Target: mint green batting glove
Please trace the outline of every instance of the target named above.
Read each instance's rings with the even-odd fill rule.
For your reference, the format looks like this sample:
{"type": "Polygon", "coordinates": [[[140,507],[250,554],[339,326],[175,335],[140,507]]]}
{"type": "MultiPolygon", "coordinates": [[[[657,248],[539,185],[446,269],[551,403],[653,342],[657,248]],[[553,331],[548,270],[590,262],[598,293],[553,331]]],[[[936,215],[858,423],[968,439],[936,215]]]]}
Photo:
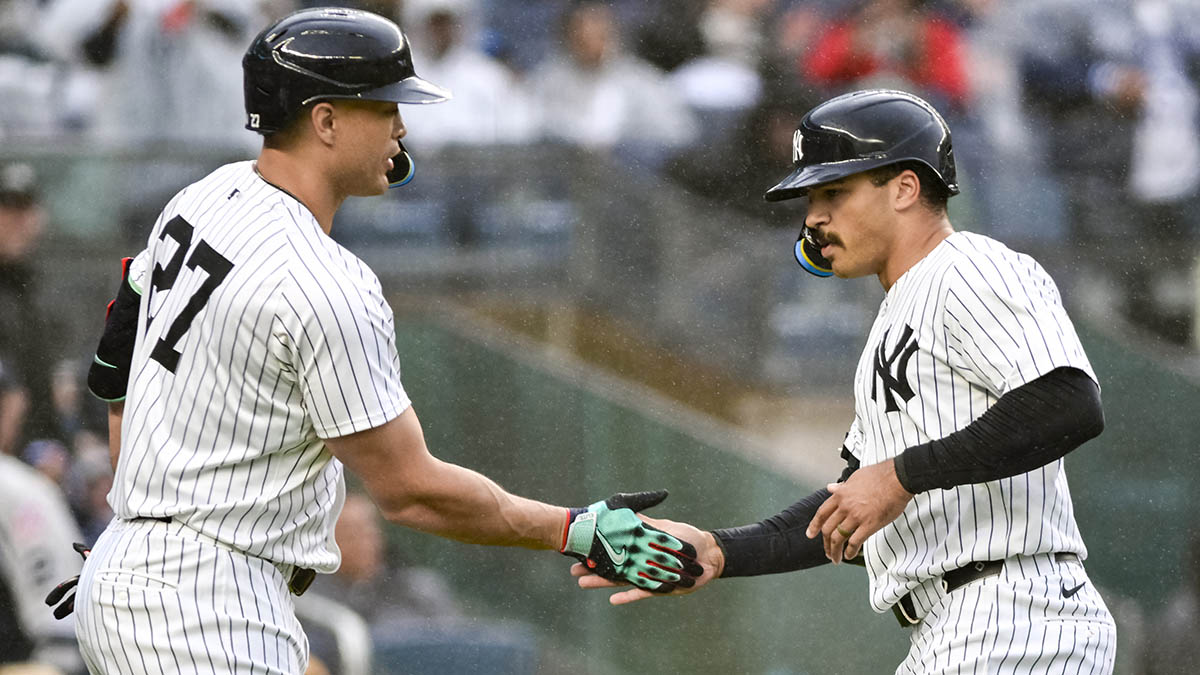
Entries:
{"type": "Polygon", "coordinates": [[[635,513],[661,503],[669,493],[664,490],[649,492],[619,493],[585,508],[570,508],[561,552],[579,560],[594,573],[608,580],[628,583],[655,593],[669,593],[677,587],[691,588],[704,570],[695,559],[696,551],[692,544],[678,539],[642,521],[635,513]]]}

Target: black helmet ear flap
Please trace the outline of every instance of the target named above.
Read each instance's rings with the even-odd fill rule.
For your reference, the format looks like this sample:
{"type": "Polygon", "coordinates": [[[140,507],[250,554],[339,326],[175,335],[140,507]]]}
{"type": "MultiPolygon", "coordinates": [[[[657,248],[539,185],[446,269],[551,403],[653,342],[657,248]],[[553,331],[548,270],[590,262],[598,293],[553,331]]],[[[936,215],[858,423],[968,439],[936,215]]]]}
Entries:
{"type": "Polygon", "coordinates": [[[400,150],[398,154],[391,158],[394,166],[387,173],[388,184],[389,188],[396,188],[404,185],[411,181],[415,173],[415,165],[410,155],[402,143],[400,143],[400,150]]]}
{"type": "Polygon", "coordinates": [[[832,265],[829,260],[822,256],[820,252],[820,247],[813,243],[809,237],[811,232],[808,227],[803,227],[794,247],[794,254],[797,261],[804,270],[818,277],[826,278],[833,275],[832,265]]]}

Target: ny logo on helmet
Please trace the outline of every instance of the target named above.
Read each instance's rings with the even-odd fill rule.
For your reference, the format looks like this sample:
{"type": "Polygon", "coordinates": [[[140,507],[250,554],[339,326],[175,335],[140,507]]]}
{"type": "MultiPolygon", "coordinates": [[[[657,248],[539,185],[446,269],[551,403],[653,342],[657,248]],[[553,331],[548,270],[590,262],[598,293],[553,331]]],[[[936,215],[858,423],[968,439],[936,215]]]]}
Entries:
{"type": "Polygon", "coordinates": [[[249,123],[251,128],[256,129],[260,128],[261,122],[260,114],[256,113],[249,113],[249,123]]]}
{"type": "Polygon", "coordinates": [[[793,163],[799,163],[803,156],[802,147],[802,132],[798,129],[794,132],[792,153],[793,159],[793,163]]]}

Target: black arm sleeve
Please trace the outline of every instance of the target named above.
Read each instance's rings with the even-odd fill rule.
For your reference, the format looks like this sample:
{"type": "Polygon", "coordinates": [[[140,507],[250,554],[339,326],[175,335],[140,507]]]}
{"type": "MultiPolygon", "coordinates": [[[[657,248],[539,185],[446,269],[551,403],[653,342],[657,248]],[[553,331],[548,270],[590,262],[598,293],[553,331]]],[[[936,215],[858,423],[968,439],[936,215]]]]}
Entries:
{"type": "Polygon", "coordinates": [[[127,282],[131,259],[127,258],[123,260],[122,282],[116,297],[110,305],[103,332],[93,362],[90,367],[87,382],[89,390],[100,399],[112,402],[124,400],[126,393],[135,343],[140,299],[140,294],[127,282]]]}
{"type": "MultiPolygon", "coordinates": [[[[781,513],[754,524],[739,527],[714,530],[712,534],[724,553],[725,563],[721,578],[779,573],[809,568],[829,562],[825,555],[822,538],[809,539],[806,534],[807,527],[818,509],[832,494],[823,488],[784,509],[781,513]]],[[[858,460],[843,447],[842,456],[848,464],[838,482],[844,482],[859,466],[858,460]]]]}
{"type": "Polygon", "coordinates": [[[1098,386],[1086,373],[1076,368],[1062,367],[1008,392],[978,418],[962,429],[943,438],[909,448],[895,459],[895,469],[901,485],[913,494],[937,488],[947,489],[960,485],[986,482],[1022,474],[1058,460],[1083,443],[1099,435],[1105,425],[1098,386]]]}

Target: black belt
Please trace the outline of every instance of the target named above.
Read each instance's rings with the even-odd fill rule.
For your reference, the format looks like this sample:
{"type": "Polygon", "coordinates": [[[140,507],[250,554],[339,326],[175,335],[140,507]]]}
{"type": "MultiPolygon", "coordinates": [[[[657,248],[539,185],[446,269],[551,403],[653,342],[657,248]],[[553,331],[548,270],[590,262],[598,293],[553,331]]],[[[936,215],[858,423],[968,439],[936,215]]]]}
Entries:
{"type": "MultiPolygon", "coordinates": [[[[971,582],[999,574],[1003,570],[1005,560],[994,560],[971,563],[963,567],[948,571],[942,575],[942,581],[944,592],[948,594],[971,582]]],[[[902,597],[892,608],[897,619],[902,627],[910,627],[917,624],[922,620],[918,617],[911,593],[902,597]]],[[[1059,563],[1074,562],[1079,562],[1078,554],[1068,552],[1059,552],[1054,554],[1055,561],[1059,563]]]]}
{"type": "MultiPolygon", "coordinates": [[[[293,566],[291,575],[288,581],[288,587],[290,592],[297,596],[303,595],[313,582],[316,576],[316,572],[312,569],[293,566]]],[[[143,520],[156,521],[165,523],[169,523],[173,522],[173,518],[169,516],[153,517],[155,516],[136,516],[130,519],[132,521],[143,520]]]]}
{"type": "Polygon", "coordinates": [[[166,523],[172,522],[172,517],[168,516],[157,517],[147,516],[137,516],[129,520],[151,520],[166,523]]]}

